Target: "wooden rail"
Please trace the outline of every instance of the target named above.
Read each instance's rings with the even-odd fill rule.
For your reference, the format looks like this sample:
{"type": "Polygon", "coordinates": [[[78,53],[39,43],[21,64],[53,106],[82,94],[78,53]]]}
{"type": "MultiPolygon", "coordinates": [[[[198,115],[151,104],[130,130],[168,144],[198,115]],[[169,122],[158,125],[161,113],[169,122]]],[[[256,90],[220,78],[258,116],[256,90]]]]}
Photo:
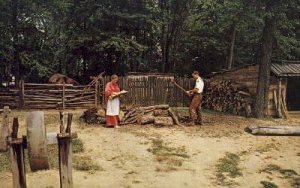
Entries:
{"type": "MultiPolygon", "coordinates": [[[[19,87],[6,89],[0,88],[0,108],[6,106],[10,106],[10,108],[29,109],[62,109],[85,108],[94,107],[105,103],[104,92],[104,85],[109,82],[109,77],[105,77],[103,82],[97,82],[87,90],[84,91],[85,85],[75,86],[68,84],[48,84],[26,83],[22,80],[18,86],[19,87]]],[[[119,77],[119,84],[121,88],[129,91],[128,95],[122,98],[122,104],[126,105],[145,106],[163,104],[170,104],[170,106],[186,106],[189,102],[189,98],[171,82],[174,78],[170,76],[162,77],[164,76],[128,76],[128,77],[119,77]]],[[[189,89],[193,87],[193,81],[188,78],[175,78],[176,82],[186,89],[189,89]]]]}
{"type": "Polygon", "coordinates": [[[98,98],[102,95],[101,84],[98,83],[83,94],[83,90],[85,86],[75,86],[68,84],[47,84],[25,83],[24,81],[20,81],[19,86],[16,88],[0,89],[0,108],[6,106],[10,106],[11,108],[28,109],[55,109],[76,108],[80,108],[98,106],[100,102],[98,98]]]}

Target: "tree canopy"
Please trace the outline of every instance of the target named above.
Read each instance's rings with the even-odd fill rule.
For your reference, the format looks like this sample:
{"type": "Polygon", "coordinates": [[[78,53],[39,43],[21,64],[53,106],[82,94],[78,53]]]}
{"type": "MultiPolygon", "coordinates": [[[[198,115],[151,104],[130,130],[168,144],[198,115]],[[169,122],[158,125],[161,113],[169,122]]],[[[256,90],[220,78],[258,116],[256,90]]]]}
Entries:
{"type": "Polygon", "coordinates": [[[87,82],[89,76],[105,71],[109,74],[116,73],[123,75],[131,71],[139,71],[146,72],[150,71],[171,72],[182,76],[188,74],[194,69],[198,69],[202,74],[252,63],[258,63],[259,59],[266,16],[272,16],[276,25],[272,55],[272,60],[300,60],[300,4],[298,0],[278,1],[271,1],[275,4],[270,11],[266,11],[266,1],[226,0],[73,0],[54,0],[50,1],[32,0],[0,0],[0,82],[13,74],[18,79],[23,79],[34,82],[46,81],[50,74],[57,73],[62,73],[78,79],[81,83],[87,82]]]}

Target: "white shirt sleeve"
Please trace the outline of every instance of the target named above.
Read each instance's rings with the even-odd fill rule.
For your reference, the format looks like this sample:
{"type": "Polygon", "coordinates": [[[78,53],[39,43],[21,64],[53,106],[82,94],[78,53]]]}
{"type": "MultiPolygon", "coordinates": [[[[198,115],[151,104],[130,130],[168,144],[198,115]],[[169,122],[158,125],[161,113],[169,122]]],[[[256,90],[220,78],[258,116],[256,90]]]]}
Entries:
{"type": "Polygon", "coordinates": [[[204,83],[202,79],[200,78],[199,77],[196,81],[196,83],[195,88],[198,89],[198,93],[202,93],[204,88],[204,83]]]}

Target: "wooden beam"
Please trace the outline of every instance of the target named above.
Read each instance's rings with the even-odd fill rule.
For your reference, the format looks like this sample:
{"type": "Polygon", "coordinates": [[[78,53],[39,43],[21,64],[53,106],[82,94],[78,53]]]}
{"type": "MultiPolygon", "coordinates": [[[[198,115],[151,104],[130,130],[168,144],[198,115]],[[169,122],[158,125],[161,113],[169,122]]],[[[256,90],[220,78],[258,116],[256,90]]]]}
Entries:
{"type": "Polygon", "coordinates": [[[63,85],[62,98],[62,108],[64,111],[65,107],[65,82],[63,85]]]}
{"type": "Polygon", "coordinates": [[[300,127],[298,126],[251,126],[247,128],[249,130],[251,134],[258,135],[292,135],[296,136],[300,135],[300,127]]]}
{"type": "Polygon", "coordinates": [[[281,109],[282,109],[282,99],[280,98],[282,98],[281,94],[282,96],[281,89],[282,85],[282,81],[280,77],[278,83],[278,87],[277,91],[278,93],[277,97],[278,95],[278,101],[277,99],[278,103],[277,109],[279,118],[282,118],[283,117],[281,109]]]}
{"type": "Polygon", "coordinates": [[[60,187],[63,188],[71,188],[73,187],[72,168],[72,143],[71,141],[72,137],[71,130],[72,120],[73,114],[69,113],[68,115],[67,126],[65,132],[66,133],[61,133],[57,135],[59,152],[59,162],[60,182],[60,187]]]}
{"type": "Polygon", "coordinates": [[[23,157],[24,152],[23,143],[23,139],[21,138],[17,138],[18,133],[18,129],[19,125],[18,118],[14,118],[13,123],[13,130],[11,134],[10,149],[10,155],[12,168],[13,180],[13,188],[26,188],[26,175],[25,170],[24,155],[23,157]]]}
{"type": "Polygon", "coordinates": [[[22,109],[24,106],[24,90],[25,92],[24,84],[24,80],[21,80],[19,84],[19,109],[22,109]]]}
{"type": "Polygon", "coordinates": [[[1,131],[0,134],[0,152],[4,152],[7,151],[8,147],[7,149],[7,139],[9,135],[9,118],[10,110],[8,106],[5,106],[3,110],[2,117],[3,117],[2,124],[0,131],[1,131]]]}

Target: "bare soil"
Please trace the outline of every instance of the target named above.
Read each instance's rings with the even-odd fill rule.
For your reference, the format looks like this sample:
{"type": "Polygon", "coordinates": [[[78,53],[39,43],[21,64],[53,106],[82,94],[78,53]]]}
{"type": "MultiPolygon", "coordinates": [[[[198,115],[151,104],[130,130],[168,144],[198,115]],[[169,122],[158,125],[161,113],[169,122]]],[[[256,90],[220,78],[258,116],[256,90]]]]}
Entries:
{"type": "MultiPolygon", "coordinates": [[[[127,188],[136,187],[175,187],[243,187],[252,188],[277,186],[286,188],[291,187],[300,187],[300,137],[282,136],[255,136],[245,132],[245,128],[250,125],[300,125],[300,115],[294,115],[288,120],[265,119],[260,120],[212,112],[204,112],[204,125],[200,127],[182,127],[176,126],[159,128],[151,126],[128,125],[117,129],[104,128],[97,125],[86,125],[78,119],[83,110],[71,111],[75,114],[72,130],[77,132],[84,145],[84,152],[74,154],[79,160],[90,159],[88,163],[92,163],[92,167],[85,170],[74,168],[73,173],[74,187],[123,187],[127,188]]],[[[56,166],[48,170],[33,172],[27,171],[27,187],[34,188],[59,187],[59,173],[56,166]]],[[[45,120],[48,132],[59,131],[58,111],[45,111],[45,120]]],[[[12,176],[9,170],[0,166],[0,188],[12,187],[12,176]]],[[[18,116],[20,120],[21,134],[25,134],[25,111],[13,111],[12,116],[18,116]]],[[[5,158],[0,156],[1,161],[5,158]]],[[[3,166],[4,160],[0,162],[3,166]]]]}

